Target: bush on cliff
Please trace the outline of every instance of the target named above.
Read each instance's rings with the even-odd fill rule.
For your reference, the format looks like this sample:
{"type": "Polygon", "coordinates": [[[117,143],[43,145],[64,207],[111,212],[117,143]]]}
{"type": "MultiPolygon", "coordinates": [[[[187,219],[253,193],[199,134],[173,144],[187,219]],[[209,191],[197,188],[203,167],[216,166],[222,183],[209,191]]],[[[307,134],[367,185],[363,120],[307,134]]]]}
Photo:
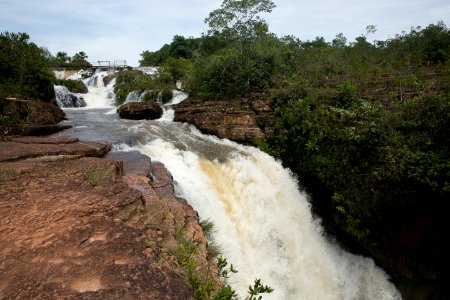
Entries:
{"type": "Polygon", "coordinates": [[[143,101],[151,101],[155,102],[160,100],[165,103],[172,99],[172,90],[175,89],[175,84],[169,72],[163,72],[166,76],[159,77],[158,74],[155,76],[145,74],[140,71],[128,71],[120,73],[116,76],[116,83],[114,87],[116,98],[116,104],[119,105],[123,104],[131,92],[135,92],[140,97],[142,94],[143,101]]]}
{"type": "Polygon", "coordinates": [[[72,80],[69,79],[65,80],[55,80],[55,85],[61,85],[66,87],[70,92],[75,93],[84,93],[82,94],[88,93],[88,89],[84,82],[80,80],[72,80]]]}

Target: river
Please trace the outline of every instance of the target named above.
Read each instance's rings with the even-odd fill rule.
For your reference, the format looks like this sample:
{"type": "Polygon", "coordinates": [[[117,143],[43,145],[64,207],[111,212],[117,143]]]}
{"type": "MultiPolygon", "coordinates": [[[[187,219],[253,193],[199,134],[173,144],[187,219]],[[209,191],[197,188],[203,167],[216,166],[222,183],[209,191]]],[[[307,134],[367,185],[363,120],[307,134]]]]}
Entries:
{"type": "MultiPolygon", "coordinates": [[[[384,271],[375,265],[372,259],[347,253],[325,236],[319,220],[313,216],[307,195],[301,191],[295,177],[275,159],[253,147],[240,145],[230,141],[203,134],[191,125],[173,122],[173,110],[166,104],[163,119],[152,121],[136,121],[119,119],[111,95],[112,83],[106,87],[101,84],[101,80],[91,81],[88,94],[84,97],[87,104],[85,108],[66,108],[67,123],[75,127],[59,134],[75,136],[85,140],[108,142],[113,144],[113,151],[139,151],[157,161],[163,162],[173,175],[176,185],[176,193],[187,200],[198,212],[201,218],[213,221],[215,230],[214,236],[228,262],[233,263],[239,272],[232,275],[228,282],[243,298],[248,287],[257,278],[274,289],[273,294],[264,294],[262,299],[320,299],[402,299],[384,271]]],[[[187,96],[179,92],[174,101],[181,102],[187,96]]]]}

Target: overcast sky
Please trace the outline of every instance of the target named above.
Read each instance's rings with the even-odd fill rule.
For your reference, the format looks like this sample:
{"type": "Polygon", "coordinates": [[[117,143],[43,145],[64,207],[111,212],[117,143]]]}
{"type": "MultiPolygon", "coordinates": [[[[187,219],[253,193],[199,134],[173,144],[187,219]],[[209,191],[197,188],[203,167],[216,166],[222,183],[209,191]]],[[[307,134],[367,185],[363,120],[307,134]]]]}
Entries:
{"type": "MultiPolygon", "coordinates": [[[[25,32],[29,34],[33,42],[40,46],[46,47],[54,55],[59,51],[66,51],[70,56],[80,51],[86,52],[89,61],[94,62],[98,60],[127,60],[128,65],[137,66],[143,50],[156,51],[165,43],[170,43],[174,35],[199,37],[207,28],[203,21],[210,11],[220,7],[222,0],[36,0],[0,0],[0,31],[25,32]]],[[[450,0],[281,0],[275,0],[276,7],[271,14],[262,16],[269,24],[270,31],[278,35],[293,35],[303,40],[313,39],[317,36],[323,36],[328,42],[341,31],[351,42],[356,37],[364,33],[367,25],[377,25],[377,32],[370,39],[385,40],[404,31],[409,32],[411,26],[426,26],[441,20],[450,27],[450,0]]]]}

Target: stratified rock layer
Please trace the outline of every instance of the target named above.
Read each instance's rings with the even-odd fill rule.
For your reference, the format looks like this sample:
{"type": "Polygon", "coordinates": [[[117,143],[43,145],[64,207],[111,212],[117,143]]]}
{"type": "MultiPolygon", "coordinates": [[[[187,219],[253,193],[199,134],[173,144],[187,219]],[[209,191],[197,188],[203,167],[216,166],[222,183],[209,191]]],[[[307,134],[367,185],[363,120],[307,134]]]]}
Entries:
{"type": "Polygon", "coordinates": [[[260,100],[251,100],[229,101],[225,100],[221,101],[203,101],[194,99],[190,99],[179,104],[173,106],[175,112],[175,121],[182,122],[186,122],[194,125],[204,133],[216,135],[221,138],[225,138],[247,144],[252,144],[258,139],[263,137],[264,135],[272,130],[269,124],[269,115],[272,110],[268,102],[260,100]]]}

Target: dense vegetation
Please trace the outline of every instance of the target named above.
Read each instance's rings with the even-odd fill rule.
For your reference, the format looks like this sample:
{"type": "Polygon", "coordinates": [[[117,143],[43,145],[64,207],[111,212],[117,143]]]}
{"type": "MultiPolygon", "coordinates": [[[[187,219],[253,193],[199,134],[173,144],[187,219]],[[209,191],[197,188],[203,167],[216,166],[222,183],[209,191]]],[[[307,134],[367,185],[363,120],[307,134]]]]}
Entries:
{"type": "Polygon", "coordinates": [[[39,47],[33,43],[29,42],[29,36],[25,33],[12,33],[6,32],[0,34],[0,97],[34,98],[44,101],[49,101],[55,97],[53,86],[54,76],[48,66],[48,54],[45,49],[39,47]]]}
{"type": "Polygon", "coordinates": [[[114,88],[116,104],[119,105],[123,104],[129,95],[133,96],[144,102],[148,102],[148,101],[165,103],[172,99],[172,91],[175,87],[176,83],[171,76],[162,71],[158,74],[152,75],[146,74],[137,70],[132,71],[126,71],[115,75],[116,81],[114,88]]]}
{"type": "Polygon", "coordinates": [[[262,125],[273,127],[273,134],[258,142],[261,148],[278,158],[298,176],[302,186],[311,193],[315,209],[335,230],[382,261],[384,252],[412,253],[404,267],[404,278],[426,278],[430,271],[439,280],[444,272],[440,259],[445,256],[446,233],[440,226],[445,226],[443,214],[446,202],[450,197],[449,125],[450,111],[450,31],[442,21],[423,28],[413,28],[385,41],[367,41],[377,26],[369,25],[364,32],[351,43],[340,33],[329,43],[321,36],[312,41],[302,41],[292,36],[278,37],[269,32],[267,24],[257,16],[262,12],[269,12],[275,7],[271,1],[236,1],[225,0],[220,8],[212,12],[206,20],[210,30],[199,38],[184,38],[176,35],[171,43],[154,52],[143,51],[141,64],[161,65],[170,60],[173,67],[183,70],[181,78],[191,96],[207,100],[224,99],[256,98],[270,100],[276,113],[262,125]],[[415,226],[418,221],[414,219],[419,212],[426,216],[432,232],[422,238],[416,248],[393,241],[392,233],[400,227],[415,226]]]}

